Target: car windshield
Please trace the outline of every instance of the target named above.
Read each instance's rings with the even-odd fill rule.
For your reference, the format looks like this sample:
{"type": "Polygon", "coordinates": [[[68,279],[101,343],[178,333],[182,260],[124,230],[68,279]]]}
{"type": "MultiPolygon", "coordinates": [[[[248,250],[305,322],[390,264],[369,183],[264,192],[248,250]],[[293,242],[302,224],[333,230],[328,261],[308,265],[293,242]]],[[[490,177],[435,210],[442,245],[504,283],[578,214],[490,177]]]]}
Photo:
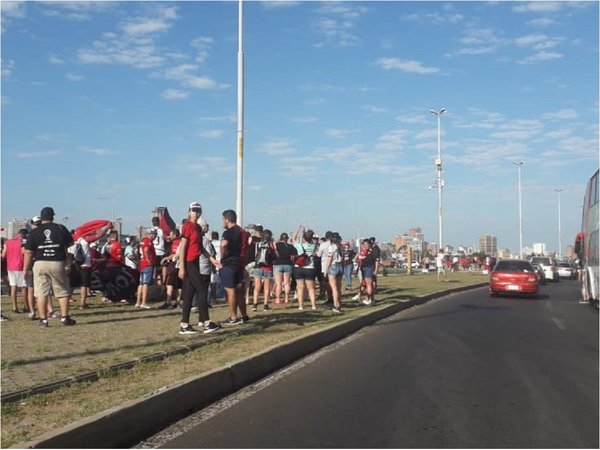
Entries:
{"type": "Polygon", "coordinates": [[[548,266],[552,265],[550,258],[533,257],[531,261],[532,263],[544,265],[548,266]]]}
{"type": "Polygon", "coordinates": [[[501,261],[497,263],[497,264],[494,270],[496,272],[535,272],[532,266],[529,262],[523,261],[501,261]]]}

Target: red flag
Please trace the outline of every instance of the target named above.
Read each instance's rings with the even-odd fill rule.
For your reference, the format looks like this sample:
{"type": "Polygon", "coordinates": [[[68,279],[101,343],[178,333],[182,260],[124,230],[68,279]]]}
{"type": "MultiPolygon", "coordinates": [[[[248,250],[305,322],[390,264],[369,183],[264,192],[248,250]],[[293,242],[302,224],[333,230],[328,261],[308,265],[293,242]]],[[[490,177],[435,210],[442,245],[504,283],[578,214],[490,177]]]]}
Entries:
{"type": "Polygon", "coordinates": [[[92,220],[81,225],[76,228],[73,237],[74,240],[78,239],[82,237],[88,242],[92,242],[95,241],[104,235],[108,230],[112,228],[112,223],[108,220],[92,220]]]}
{"type": "Polygon", "coordinates": [[[176,228],[176,224],[170,215],[166,206],[164,207],[157,208],[157,212],[159,219],[159,226],[163,232],[164,236],[166,237],[169,235],[170,231],[176,228]]]}

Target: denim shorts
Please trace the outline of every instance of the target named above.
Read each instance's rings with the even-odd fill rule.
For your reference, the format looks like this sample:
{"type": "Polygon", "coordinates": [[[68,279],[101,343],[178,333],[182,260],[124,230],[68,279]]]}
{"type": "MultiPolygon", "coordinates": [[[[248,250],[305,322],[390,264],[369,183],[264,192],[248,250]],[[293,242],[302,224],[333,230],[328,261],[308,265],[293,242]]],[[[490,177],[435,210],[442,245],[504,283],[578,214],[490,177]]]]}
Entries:
{"type": "Polygon", "coordinates": [[[362,275],[364,279],[371,279],[371,281],[374,277],[374,267],[370,266],[363,266],[365,267],[361,267],[361,269],[362,275]]]}
{"type": "Polygon", "coordinates": [[[342,263],[333,263],[328,269],[328,270],[327,274],[333,276],[337,277],[341,277],[343,273],[343,268],[341,264],[342,263]]]}
{"type": "Polygon", "coordinates": [[[273,265],[273,273],[275,274],[280,273],[282,274],[287,273],[291,273],[292,271],[292,265],[290,264],[284,264],[282,265],[273,265]]]}
{"type": "Polygon", "coordinates": [[[268,279],[272,279],[273,277],[273,271],[271,270],[266,270],[262,267],[258,267],[254,269],[253,276],[255,278],[268,279]]]}
{"type": "Polygon", "coordinates": [[[154,267],[146,267],[140,271],[140,284],[143,285],[151,285],[153,281],[153,275],[154,267]]]}

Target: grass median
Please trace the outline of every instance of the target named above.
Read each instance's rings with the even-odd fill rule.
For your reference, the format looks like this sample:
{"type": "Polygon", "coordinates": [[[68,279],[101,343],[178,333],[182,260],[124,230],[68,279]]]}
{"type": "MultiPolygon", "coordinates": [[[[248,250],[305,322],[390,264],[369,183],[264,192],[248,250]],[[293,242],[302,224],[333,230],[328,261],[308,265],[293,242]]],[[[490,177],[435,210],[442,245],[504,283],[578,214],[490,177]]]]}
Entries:
{"type": "MultiPolygon", "coordinates": [[[[10,320],[2,323],[1,331],[2,343],[1,373],[3,394],[93,371],[101,371],[98,381],[77,383],[46,394],[37,394],[15,402],[2,402],[2,448],[14,445],[130,400],[135,399],[198,374],[218,368],[278,344],[315,331],[325,326],[359,316],[391,303],[450,289],[487,281],[487,275],[460,272],[451,274],[449,282],[437,282],[434,274],[379,276],[379,292],[377,306],[360,306],[349,298],[354,294],[344,295],[344,314],[336,315],[327,309],[298,311],[296,302],[288,306],[275,305],[272,310],[250,313],[252,320],[247,324],[224,328],[215,334],[182,336],[178,334],[180,310],[140,310],[127,305],[102,303],[93,299],[90,309],[71,311],[78,324],[73,327],[62,327],[57,319],[51,319],[49,328],[41,329],[24,314],[15,314],[10,311],[10,301],[2,297],[2,310],[10,320]],[[103,370],[115,365],[160,352],[169,351],[191,345],[195,349],[156,361],[140,362],[128,370],[119,371],[103,370]]],[[[210,310],[212,321],[222,321],[228,313],[222,302],[210,310]]]]}

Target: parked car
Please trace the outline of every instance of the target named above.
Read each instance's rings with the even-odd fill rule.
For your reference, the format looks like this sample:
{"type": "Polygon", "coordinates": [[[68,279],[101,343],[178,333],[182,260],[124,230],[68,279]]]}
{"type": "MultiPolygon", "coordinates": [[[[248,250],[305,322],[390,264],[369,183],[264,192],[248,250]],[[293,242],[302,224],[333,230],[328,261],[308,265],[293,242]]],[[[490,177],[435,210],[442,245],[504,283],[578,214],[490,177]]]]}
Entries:
{"type": "Polygon", "coordinates": [[[574,279],[576,278],[576,270],[570,263],[564,262],[558,262],[557,265],[557,270],[559,277],[563,278],[574,279]]]}
{"type": "Polygon", "coordinates": [[[534,296],[538,293],[539,287],[538,275],[530,262],[521,260],[502,260],[497,263],[490,275],[489,291],[492,296],[502,293],[521,294],[529,294],[534,296]]]}
{"type": "Polygon", "coordinates": [[[559,276],[555,260],[549,257],[532,257],[530,261],[532,265],[533,264],[538,264],[544,271],[546,280],[549,280],[557,282],[559,281],[559,276]]]}
{"type": "Polygon", "coordinates": [[[545,285],[546,283],[545,273],[542,267],[537,264],[532,264],[533,267],[538,277],[539,284],[541,285],[545,285]]]}

